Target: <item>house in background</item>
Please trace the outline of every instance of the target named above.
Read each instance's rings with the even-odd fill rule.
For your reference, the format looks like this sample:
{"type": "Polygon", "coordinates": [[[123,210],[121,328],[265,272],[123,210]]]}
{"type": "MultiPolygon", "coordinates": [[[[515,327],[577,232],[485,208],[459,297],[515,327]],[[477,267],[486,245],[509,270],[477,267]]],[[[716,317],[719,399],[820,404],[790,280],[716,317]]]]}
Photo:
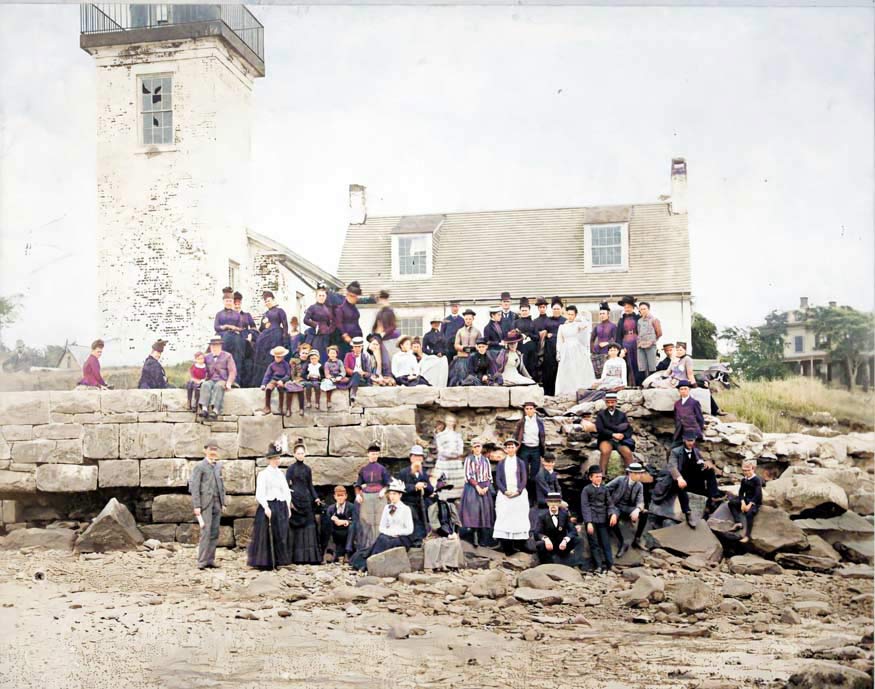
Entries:
{"type": "Polygon", "coordinates": [[[59,369],[72,370],[80,370],[91,352],[90,346],[80,345],[69,342],[65,344],[63,352],[55,367],[59,369]]]}
{"type": "MultiPolygon", "coordinates": [[[[684,158],[674,158],[671,165],[671,198],[660,202],[623,205],[378,217],[368,217],[363,186],[350,186],[351,221],[344,244],[338,272],[343,283],[358,279],[366,295],[388,289],[403,334],[420,335],[428,330],[430,317],[447,315],[451,299],[477,312],[475,322],[481,331],[488,319],[488,307],[498,304],[501,292],[510,291],[515,312],[520,297],[529,297],[535,318],[534,298],[560,296],[566,304],[574,304],[596,316],[600,301],[607,300],[618,313],[617,299],[627,294],[648,302],[663,325],[664,341],[691,340],[691,287],[687,203],[687,166],[684,158]]],[[[376,306],[361,305],[362,324],[366,332],[372,325],[376,306]]]]}

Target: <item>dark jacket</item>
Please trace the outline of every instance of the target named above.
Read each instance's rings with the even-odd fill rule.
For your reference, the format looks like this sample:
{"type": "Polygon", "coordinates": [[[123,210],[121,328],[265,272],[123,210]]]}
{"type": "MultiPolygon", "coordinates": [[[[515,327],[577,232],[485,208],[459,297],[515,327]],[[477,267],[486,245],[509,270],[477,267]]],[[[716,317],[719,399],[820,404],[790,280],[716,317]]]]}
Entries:
{"type": "Polygon", "coordinates": [[[598,441],[606,440],[613,441],[613,433],[622,433],[625,441],[632,439],[632,429],[625,413],[616,408],[612,415],[607,409],[600,410],[596,416],[597,437],[598,441]]]}
{"type": "Polygon", "coordinates": [[[675,425],[674,440],[681,440],[685,431],[690,430],[695,431],[699,440],[703,437],[705,422],[701,406],[699,402],[690,396],[684,404],[681,400],[677,400],[674,404],[675,425]]]}
{"type": "Polygon", "coordinates": [[[740,485],[739,494],[739,498],[745,502],[761,506],[763,497],[762,493],[763,481],[759,476],[755,475],[749,479],[743,478],[740,485]]]}
{"type": "Polygon", "coordinates": [[[685,446],[681,445],[673,449],[670,454],[666,468],[670,473],[673,479],[677,480],[679,476],[687,474],[704,465],[704,461],[699,451],[698,447],[693,447],[690,459],[688,461],[685,446]]]}
{"type": "Polygon", "coordinates": [[[535,497],[537,506],[543,508],[547,507],[547,494],[553,492],[561,492],[557,474],[554,472],[548,472],[542,467],[538,472],[534,480],[536,496],[535,497]]]}
{"type": "Polygon", "coordinates": [[[326,508],[324,516],[321,520],[321,537],[323,548],[327,546],[333,534],[336,538],[341,538],[345,535],[345,547],[346,553],[352,553],[354,549],[355,534],[358,521],[358,505],[353,502],[347,501],[344,506],[344,514],[339,518],[349,521],[349,527],[340,527],[335,525],[331,520],[333,516],[337,515],[338,507],[336,503],[331,505],[326,508]]]}
{"type": "Polygon", "coordinates": [[[581,513],[584,524],[608,524],[610,515],[618,515],[610,492],[604,483],[597,487],[591,483],[585,486],[581,493],[581,513]]]}
{"type": "Polygon", "coordinates": [[[611,495],[614,504],[618,511],[631,511],[635,509],[644,510],[644,497],[643,484],[636,481],[634,482],[629,479],[628,475],[622,475],[615,478],[606,485],[611,495]]]}
{"type": "Polygon", "coordinates": [[[446,337],[439,331],[431,330],[423,336],[422,343],[423,353],[427,355],[439,355],[444,356],[447,354],[448,344],[446,337]]]}
{"type": "MultiPolygon", "coordinates": [[[[539,448],[542,454],[545,452],[545,426],[543,421],[537,414],[535,417],[537,422],[539,441],[539,448]]],[[[525,415],[523,418],[517,422],[514,432],[515,439],[522,444],[525,424],[525,415]]]]}
{"type": "Polygon", "coordinates": [[[536,539],[542,539],[546,536],[556,545],[565,538],[573,541],[577,535],[575,527],[571,522],[570,515],[568,510],[560,507],[557,516],[558,525],[554,526],[549,510],[545,510],[538,518],[536,524],[535,533],[536,539]]]}
{"type": "MultiPolygon", "coordinates": [[[[493,473],[495,486],[497,490],[503,493],[507,491],[507,486],[504,475],[504,470],[505,462],[512,458],[508,457],[498,463],[493,473]]],[[[517,484],[519,492],[525,489],[527,481],[527,470],[525,462],[521,460],[517,455],[514,458],[517,464],[517,484]]]]}
{"type": "Polygon", "coordinates": [[[149,355],[144,362],[141,373],[138,385],[138,389],[163,389],[168,387],[166,374],[164,369],[160,362],[154,357],[149,355]]]}
{"type": "Polygon", "coordinates": [[[419,474],[415,475],[409,466],[401,470],[398,475],[399,480],[403,482],[405,487],[405,491],[402,495],[402,502],[408,505],[415,514],[421,513],[420,506],[420,492],[415,489],[416,483],[421,482],[425,483],[424,491],[422,495],[426,509],[431,503],[430,496],[434,493],[434,488],[429,481],[428,475],[425,469],[421,469],[419,474]]]}

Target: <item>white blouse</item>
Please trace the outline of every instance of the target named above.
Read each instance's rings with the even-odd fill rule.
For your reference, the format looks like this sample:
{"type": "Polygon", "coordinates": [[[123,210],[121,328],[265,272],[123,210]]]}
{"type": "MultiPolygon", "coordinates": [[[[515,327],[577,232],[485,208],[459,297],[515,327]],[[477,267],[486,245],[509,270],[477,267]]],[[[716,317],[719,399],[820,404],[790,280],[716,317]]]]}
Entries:
{"type": "Polygon", "coordinates": [[[399,351],[393,355],[391,363],[392,374],[397,378],[413,375],[420,376],[420,365],[416,358],[412,352],[407,352],[399,351]]]}
{"type": "Polygon", "coordinates": [[[279,500],[287,503],[291,503],[291,492],[284,474],[280,468],[269,466],[258,474],[256,482],[256,491],[255,496],[258,503],[264,508],[268,508],[268,502],[272,500],[279,500]]]}
{"type": "Polygon", "coordinates": [[[391,504],[385,506],[382,515],[379,527],[380,533],[389,536],[403,536],[412,534],[414,527],[411,509],[403,503],[400,502],[395,505],[396,509],[392,515],[390,508],[391,504]]]}

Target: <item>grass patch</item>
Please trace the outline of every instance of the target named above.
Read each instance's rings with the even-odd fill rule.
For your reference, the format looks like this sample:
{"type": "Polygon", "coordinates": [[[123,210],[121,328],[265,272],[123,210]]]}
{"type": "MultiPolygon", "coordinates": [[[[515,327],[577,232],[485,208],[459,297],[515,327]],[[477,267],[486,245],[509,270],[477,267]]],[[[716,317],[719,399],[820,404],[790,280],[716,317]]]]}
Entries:
{"type": "Polygon", "coordinates": [[[797,432],[804,426],[812,426],[807,418],[816,412],[828,412],[836,418],[841,426],[853,430],[872,430],[875,425],[875,394],[858,391],[851,393],[846,390],[828,387],[819,381],[799,377],[780,381],[760,382],[746,382],[739,386],[718,393],[717,399],[721,408],[743,420],[753,424],[765,432],[797,432]]]}

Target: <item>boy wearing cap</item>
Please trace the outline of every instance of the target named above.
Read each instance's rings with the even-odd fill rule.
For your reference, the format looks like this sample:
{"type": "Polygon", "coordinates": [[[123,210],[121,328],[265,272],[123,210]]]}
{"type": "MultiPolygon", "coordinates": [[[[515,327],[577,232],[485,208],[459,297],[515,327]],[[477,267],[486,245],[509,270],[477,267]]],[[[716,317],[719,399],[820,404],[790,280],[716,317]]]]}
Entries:
{"type": "Polygon", "coordinates": [[[553,563],[566,564],[572,556],[579,539],[568,510],[562,506],[562,497],[560,492],[550,492],[546,498],[547,508],[540,514],[534,531],[537,553],[541,564],[548,564],[553,563]]]}
{"type": "Polygon", "coordinates": [[[364,351],[364,338],[360,336],[354,336],[349,342],[352,351],[346,353],[343,363],[349,380],[349,386],[350,404],[354,403],[358,388],[370,385],[373,364],[370,354],[364,351]]]}
{"type": "Polygon", "coordinates": [[[606,471],[611,452],[617,450],[627,467],[634,459],[632,452],[635,448],[635,442],[632,436],[632,428],[625,413],[617,408],[617,394],[613,392],[608,392],[605,397],[606,408],[598,412],[596,416],[596,426],[600,455],[600,464],[602,475],[606,471]]]}
{"type": "Polygon", "coordinates": [[[278,388],[279,402],[279,414],[283,416],[285,407],[285,384],[291,379],[291,366],[285,358],[289,351],[284,347],[278,346],[270,350],[270,354],[275,358],[265,371],[261,383],[261,388],[265,395],[265,400],[262,415],[271,415],[271,399],[273,390],[278,388]]]}
{"type": "Polygon", "coordinates": [[[333,491],[335,502],[326,509],[325,518],[321,520],[322,532],[322,543],[326,553],[326,558],[331,557],[334,561],[343,560],[351,555],[354,551],[355,531],[358,510],[356,505],[349,502],[347,490],[344,486],[337,485],[333,491]]]}
{"type": "MultiPolygon", "coordinates": [[[[714,499],[720,496],[713,465],[705,461],[696,445],[696,431],[689,430],[684,432],[682,445],[677,447],[672,450],[666,467],[675,483],[674,488],[687,524],[692,528],[696,527],[696,522],[692,516],[689,503],[688,490],[707,497],[709,506],[713,503],[714,499]]],[[[706,512],[710,511],[706,506],[706,512]]]]}
{"type": "Polygon", "coordinates": [[[609,528],[616,526],[618,518],[618,513],[614,504],[611,494],[603,483],[603,470],[597,465],[592,465],[588,472],[590,483],[582,490],[580,498],[582,519],[585,525],[593,561],[593,572],[597,568],[603,573],[611,570],[613,566],[613,559],[609,528]]]}
{"type": "Polygon", "coordinates": [[[356,493],[356,502],[359,506],[359,526],[356,537],[356,545],[358,549],[369,548],[376,539],[379,533],[379,522],[384,502],[383,499],[391,479],[389,471],[379,462],[380,446],[373,444],[367,448],[368,463],[360,469],[355,485],[356,493]]]}
{"type": "Polygon", "coordinates": [[[705,422],[700,403],[690,395],[690,383],[682,379],[678,384],[678,391],[680,398],[674,404],[675,428],[672,447],[679,447],[683,442],[684,434],[688,431],[694,433],[697,440],[702,440],[704,432],[705,422]]]}
{"type": "MultiPolygon", "coordinates": [[[[632,462],[626,469],[625,475],[618,476],[608,483],[607,487],[620,519],[627,518],[636,526],[636,532],[631,545],[640,548],[640,539],[646,524],[644,491],[641,479],[646,473],[645,468],[638,462],[632,462]]],[[[619,547],[616,557],[620,558],[629,550],[630,545],[625,543],[619,523],[612,528],[613,534],[617,537],[619,547]]]]}
{"type": "Polygon", "coordinates": [[[166,373],[160,361],[167,341],[160,339],[153,344],[149,355],[145,360],[142,369],[138,385],[138,389],[164,389],[168,387],[166,373]]]}
{"type": "Polygon", "coordinates": [[[219,533],[220,519],[226,504],[226,495],[221,466],[218,462],[218,444],[212,441],[204,446],[205,458],[196,464],[189,480],[189,487],[195,517],[199,518],[200,526],[200,536],[197,554],[197,565],[199,569],[215,568],[215,556],[219,533]]]}
{"type": "Polygon", "coordinates": [[[425,452],[420,445],[414,445],[411,449],[409,455],[410,465],[399,472],[398,478],[404,485],[404,492],[402,496],[402,502],[410,508],[413,516],[414,529],[412,534],[411,543],[416,546],[427,536],[428,510],[431,504],[434,488],[430,482],[428,475],[423,468],[425,452]]]}
{"type": "Polygon", "coordinates": [[[210,339],[209,351],[205,357],[205,363],[207,371],[204,381],[201,385],[200,404],[200,417],[216,420],[222,409],[224,395],[227,390],[231,390],[237,375],[237,369],[233,358],[229,353],[222,350],[222,338],[217,336],[210,339]]]}

